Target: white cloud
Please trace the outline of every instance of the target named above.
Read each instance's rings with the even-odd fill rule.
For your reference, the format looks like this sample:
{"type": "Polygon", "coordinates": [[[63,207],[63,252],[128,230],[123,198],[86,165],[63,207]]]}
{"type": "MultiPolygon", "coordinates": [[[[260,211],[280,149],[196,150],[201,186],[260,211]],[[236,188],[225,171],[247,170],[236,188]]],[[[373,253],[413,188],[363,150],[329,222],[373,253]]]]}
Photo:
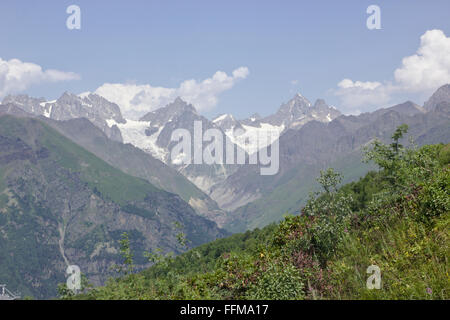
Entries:
{"type": "Polygon", "coordinates": [[[377,82],[368,82],[370,81],[364,82],[358,81],[354,82],[349,79],[345,79],[338,83],[338,87],[345,89],[356,88],[366,90],[373,90],[381,86],[381,83],[377,82]]]}
{"type": "Polygon", "coordinates": [[[0,97],[6,96],[6,94],[19,92],[24,90],[34,84],[45,82],[56,82],[81,79],[78,74],[71,72],[66,72],[50,69],[46,70],[42,70],[42,67],[36,64],[27,62],[23,62],[17,59],[6,60],[0,59],[0,97]]]}
{"type": "Polygon", "coordinates": [[[434,90],[440,86],[450,82],[450,37],[446,37],[443,31],[439,30],[431,30],[421,36],[421,44],[416,54],[402,59],[402,66],[395,71],[395,81],[406,90],[417,91],[428,90],[434,90]]]}
{"type": "Polygon", "coordinates": [[[240,78],[244,79],[245,78],[249,75],[249,71],[247,67],[239,67],[239,68],[233,71],[232,73],[234,78],[240,78]]]}
{"type": "Polygon", "coordinates": [[[384,85],[378,82],[369,82],[353,81],[349,79],[345,79],[338,83],[338,89],[334,93],[340,98],[342,106],[342,112],[347,113],[358,114],[366,110],[367,107],[385,105],[390,99],[390,95],[391,85],[384,85]]]}
{"type": "Polygon", "coordinates": [[[416,54],[403,58],[401,66],[394,71],[394,80],[392,83],[387,81],[381,82],[375,81],[371,82],[353,81],[349,79],[344,79],[338,83],[338,89],[332,91],[341,99],[343,111],[349,113],[358,113],[362,111],[367,111],[376,106],[379,107],[390,102],[395,95],[409,93],[415,93],[425,95],[429,95],[439,87],[450,82],[450,37],[446,37],[443,31],[439,30],[429,30],[422,35],[420,39],[420,45],[416,54]]]}
{"type": "Polygon", "coordinates": [[[249,71],[247,67],[241,67],[236,69],[229,75],[222,71],[217,71],[213,76],[202,81],[198,81],[194,79],[183,81],[178,88],[174,88],[154,87],[148,84],[144,85],[128,84],[117,84],[106,83],[98,88],[95,92],[109,100],[116,103],[120,106],[122,112],[126,118],[136,119],[148,112],[164,106],[173,101],[176,97],[180,96],[183,100],[194,105],[198,111],[210,110],[216,106],[218,102],[218,95],[223,92],[232,88],[237,81],[248,77],[249,71]]]}

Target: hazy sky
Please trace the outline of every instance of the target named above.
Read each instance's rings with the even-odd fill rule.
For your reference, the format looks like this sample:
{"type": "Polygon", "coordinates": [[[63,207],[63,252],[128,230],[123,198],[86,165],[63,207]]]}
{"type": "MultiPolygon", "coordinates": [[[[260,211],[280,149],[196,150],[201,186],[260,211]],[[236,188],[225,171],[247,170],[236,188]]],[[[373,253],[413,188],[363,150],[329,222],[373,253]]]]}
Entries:
{"type": "Polygon", "coordinates": [[[0,99],[8,93],[20,92],[53,100],[66,91],[77,93],[94,90],[120,103],[128,114],[138,113],[147,108],[154,108],[178,95],[184,96],[209,117],[222,113],[232,113],[241,119],[255,112],[267,116],[298,92],[314,102],[315,98],[325,98],[327,102],[348,113],[356,113],[410,99],[420,104],[435,87],[450,80],[450,1],[392,1],[361,0],[335,1],[234,1],[194,0],[172,1],[36,1],[0,0],[0,99]],[[81,8],[81,30],[69,30],[66,26],[66,8],[74,3],[81,8]],[[381,30],[368,30],[366,7],[376,3],[381,9],[381,30]]]}

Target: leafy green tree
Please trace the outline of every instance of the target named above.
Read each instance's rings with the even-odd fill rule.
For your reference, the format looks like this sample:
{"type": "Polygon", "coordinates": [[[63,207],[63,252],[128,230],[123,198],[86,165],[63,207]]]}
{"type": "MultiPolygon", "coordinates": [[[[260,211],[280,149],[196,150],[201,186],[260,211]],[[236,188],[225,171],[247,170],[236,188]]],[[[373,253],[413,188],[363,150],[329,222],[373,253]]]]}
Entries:
{"type": "Polygon", "coordinates": [[[320,172],[320,176],[317,180],[321,185],[325,192],[324,193],[316,192],[311,194],[302,212],[306,217],[310,217],[314,219],[312,224],[308,226],[308,235],[309,241],[303,244],[304,251],[312,251],[315,256],[319,259],[322,265],[326,264],[326,260],[335,252],[336,245],[343,236],[346,230],[349,226],[349,218],[352,213],[351,206],[353,201],[351,195],[346,194],[338,191],[338,185],[342,179],[341,174],[331,168],[320,172]]]}
{"type": "Polygon", "coordinates": [[[337,186],[341,183],[342,179],[342,175],[340,173],[336,172],[335,172],[333,168],[329,168],[325,171],[321,170],[320,175],[317,179],[317,180],[327,194],[334,193],[338,190],[337,186]]]}
{"type": "Polygon", "coordinates": [[[175,230],[179,231],[180,232],[176,233],[176,237],[178,244],[182,246],[183,248],[187,248],[188,241],[185,233],[184,233],[180,231],[183,227],[183,226],[180,222],[176,221],[175,223],[174,221],[175,230]]]}
{"type": "Polygon", "coordinates": [[[74,298],[77,294],[81,294],[86,293],[93,289],[93,284],[89,282],[89,281],[86,275],[82,273],[81,276],[81,286],[80,290],[75,291],[68,288],[66,283],[59,283],[57,287],[58,297],[61,299],[65,300],[74,298]]]}
{"type": "Polygon", "coordinates": [[[372,161],[382,169],[386,180],[390,186],[394,188],[400,185],[398,178],[398,172],[399,166],[406,152],[403,146],[399,141],[403,138],[403,135],[407,133],[408,127],[406,124],[401,124],[395,131],[391,137],[392,143],[388,145],[383,144],[380,140],[376,139],[370,146],[364,149],[365,153],[364,161],[367,162],[372,161]]]}
{"type": "Polygon", "coordinates": [[[394,154],[398,155],[400,150],[403,149],[403,145],[400,144],[399,141],[402,137],[403,139],[403,135],[407,133],[408,129],[408,125],[407,124],[403,124],[398,127],[397,128],[391,138],[392,138],[393,142],[391,143],[391,147],[394,152],[394,154]]]}
{"type": "Polygon", "coordinates": [[[120,249],[120,253],[122,257],[123,261],[123,265],[113,265],[113,269],[117,272],[121,274],[127,275],[132,274],[135,268],[134,262],[133,257],[134,259],[134,255],[131,250],[129,237],[128,233],[124,232],[121,234],[121,238],[119,241],[120,249]]]}

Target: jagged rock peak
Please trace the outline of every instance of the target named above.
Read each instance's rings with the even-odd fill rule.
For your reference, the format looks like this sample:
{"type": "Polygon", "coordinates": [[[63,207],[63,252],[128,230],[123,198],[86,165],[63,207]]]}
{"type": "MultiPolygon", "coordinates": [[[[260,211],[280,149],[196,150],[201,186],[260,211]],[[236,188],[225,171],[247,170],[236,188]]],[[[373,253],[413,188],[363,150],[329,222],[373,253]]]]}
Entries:
{"type": "Polygon", "coordinates": [[[186,102],[181,97],[177,97],[174,101],[161,108],[149,112],[139,119],[142,121],[153,121],[157,119],[160,123],[165,122],[174,117],[182,114],[186,112],[191,113],[198,115],[197,111],[193,105],[186,102]]]}
{"type": "Polygon", "coordinates": [[[450,84],[446,84],[437,89],[435,93],[425,102],[424,106],[425,110],[429,111],[433,109],[439,104],[443,102],[446,102],[450,101],[450,84]]]}

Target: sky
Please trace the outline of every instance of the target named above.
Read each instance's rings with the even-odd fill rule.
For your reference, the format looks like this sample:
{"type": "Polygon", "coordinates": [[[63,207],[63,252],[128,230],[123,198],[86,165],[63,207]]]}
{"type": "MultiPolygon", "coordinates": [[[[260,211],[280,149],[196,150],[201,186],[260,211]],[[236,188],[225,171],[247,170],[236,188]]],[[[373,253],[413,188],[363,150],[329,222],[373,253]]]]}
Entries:
{"type": "Polygon", "coordinates": [[[231,113],[240,119],[256,112],[263,116],[274,113],[280,105],[299,93],[311,100],[322,98],[346,114],[357,114],[409,100],[422,104],[437,87],[450,82],[450,0],[418,1],[401,0],[293,1],[240,0],[126,1],[74,0],[44,1],[1,0],[0,5],[0,99],[9,94],[23,93],[52,100],[66,91],[75,93],[96,92],[117,103],[128,118],[137,118],[145,112],[162,106],[179,96],[192,103],[201,113],[210,118],[223,113],[231,113]],[[70,5],[77,5],[81,11],[80,29],[68,29],[65,22],[72,14],[65,12],[70,5]],[[379,5],[381,29],[368,29],[369,5],[379,5]]]}

